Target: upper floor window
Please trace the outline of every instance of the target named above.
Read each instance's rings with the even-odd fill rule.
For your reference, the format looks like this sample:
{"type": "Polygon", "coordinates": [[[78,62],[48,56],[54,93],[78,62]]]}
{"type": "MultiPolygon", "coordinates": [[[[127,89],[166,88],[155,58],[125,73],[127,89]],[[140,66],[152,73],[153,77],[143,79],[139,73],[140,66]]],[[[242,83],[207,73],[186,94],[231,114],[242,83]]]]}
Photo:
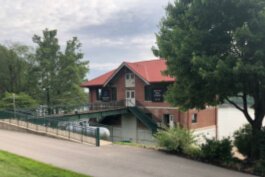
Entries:
{"type": "Polygon", "coordinates": [[[109,87],[105,88],[99,88],[96,90],[97,96],[97,100],[105,101],[106,102],[110,101],[114,100],[113,101],[117,100],[117,89],[114,87],[107,88],[109,87]]]}
{"type": "Polygon", "coordinates": [[[111,91],[112,96],[111,96],[113,101],[116,101],[117,99],[117,90],[114,86],[113,88],[112,86],[111,91]]]}
{"type": "Polygon", "coordinates": [[[96,90],[97,100],[101,100],[102,90],[102,88],[99,88],[96,90]]]}
{"type": "Polygon", "coordinates": [[[147,86],[145,86],[144,90],[145,88],[144,92],[145,96],[145,101],[151,101],[152,97],[151,90],[151,88],[148,84],[147,86]]]}
{"type": "Polygon", "coordinates": [[[133,80],[134,78],[134,73],[126,73],[126,80],[133,80]]]}
{"type": "Polygon", "coordinates": [[[152,101],[155,102],[163,102],[164,100],[164,89],[162,88],[153,88],[152,91],[152,101]]]}

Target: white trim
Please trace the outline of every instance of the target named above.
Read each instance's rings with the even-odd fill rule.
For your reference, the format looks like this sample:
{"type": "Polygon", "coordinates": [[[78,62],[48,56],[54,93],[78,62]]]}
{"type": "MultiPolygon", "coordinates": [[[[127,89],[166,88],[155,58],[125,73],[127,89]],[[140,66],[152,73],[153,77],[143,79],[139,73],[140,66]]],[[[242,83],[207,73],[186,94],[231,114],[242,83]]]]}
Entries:
{"type": "Polygon", "coordinates": [[[126,62],[123,62],[115,71],[103,85],[104,88],[114,77],[121,69],[125,66],[132,72],[142,80],[148,85],[149,85],[151,84],[147,81],[141,76],[137,73],[131,68],[130,68],[126,62]]]}

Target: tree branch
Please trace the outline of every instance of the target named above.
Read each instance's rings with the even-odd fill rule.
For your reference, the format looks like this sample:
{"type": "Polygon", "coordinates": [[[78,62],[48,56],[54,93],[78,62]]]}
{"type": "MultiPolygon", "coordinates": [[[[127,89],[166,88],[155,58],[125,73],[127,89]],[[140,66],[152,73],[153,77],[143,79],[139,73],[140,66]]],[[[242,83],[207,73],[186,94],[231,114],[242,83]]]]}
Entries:
{"type": "Polygon", "coordinates": [[[233,101],[228,98],[226,98],[227,101],[239,110],[244,113],[244,109],[239,106],[233,101]]]}
{"type": "Polygon", "coordinates": [[[237,104],[233,101],[228,98],[225,99],[236,108],[242,112],[245,116],[249,123],[251,124],[253,123],[253,119],[251,117],[248,112],[247,103],[246,94],[243,94],[243,98],[242,96],[243,102],[243,108],[242,108],[237,104]]]}

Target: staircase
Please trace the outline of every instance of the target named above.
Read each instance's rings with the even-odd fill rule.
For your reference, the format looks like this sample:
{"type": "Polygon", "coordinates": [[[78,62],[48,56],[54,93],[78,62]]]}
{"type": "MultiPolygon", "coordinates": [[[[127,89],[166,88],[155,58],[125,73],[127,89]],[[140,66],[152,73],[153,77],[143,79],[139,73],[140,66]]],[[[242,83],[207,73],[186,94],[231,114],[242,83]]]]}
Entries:
{"type": "Polygon", "coordinates": [[[157,131],[158,126],[157,125],[155,121],[144,113],[144,112],[137,107],[128,107],[129,111],[141,121],[144,125],[150,129],[151,129],[152,133],[156,133],[157,131]]]}

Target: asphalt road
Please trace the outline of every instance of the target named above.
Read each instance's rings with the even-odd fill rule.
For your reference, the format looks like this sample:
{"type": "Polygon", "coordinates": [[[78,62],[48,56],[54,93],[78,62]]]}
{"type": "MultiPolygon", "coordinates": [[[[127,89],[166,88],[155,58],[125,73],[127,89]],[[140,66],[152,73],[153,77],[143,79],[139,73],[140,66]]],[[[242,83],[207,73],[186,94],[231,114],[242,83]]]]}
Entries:
{"type": "Polygon", "coordinates": [[[116,145],[111,145],[98,147],[75,143],[37,135],[31,134],[0,130],[0,149],[4,150],[24,156],[60,167],[97,177],[251,177],[251,175],[244,174],[214,166],[201,163],[182,158],[153,150],[116,145]]]}

